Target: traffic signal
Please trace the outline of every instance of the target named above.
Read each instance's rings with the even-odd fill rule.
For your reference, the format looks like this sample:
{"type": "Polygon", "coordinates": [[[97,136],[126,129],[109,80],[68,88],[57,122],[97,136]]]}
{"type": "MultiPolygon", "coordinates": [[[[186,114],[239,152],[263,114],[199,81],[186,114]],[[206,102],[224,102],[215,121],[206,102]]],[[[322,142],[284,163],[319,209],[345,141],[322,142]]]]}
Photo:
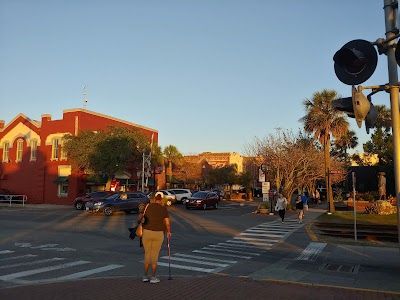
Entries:
{"type": "Polygon", "coordinates": [[[376,120],[377,116],[377,112],[375,108],[369,99],[362,93],[361,89],[356,89],[353,85],[352,90],[352,97],[341,98],[339,99],[335,99],[332,104],[335,109],[347,113],[348,116],[356,119],[357,124],[360,129],[364,120],[365,122],[367,133],[369,133],[369,129],[374,127],[376,120]]]}
{"type": "Polygon", "coordinates": [[[337,78],[344,83],[350,85],[357,85],[363,83],[371,77],[376,68],[378,59],[376,50],[371,42],[360,39],[347,42],[341,49],[337,51],[333,57],[334,63],[335,61],[334,67],[337,78]]]}

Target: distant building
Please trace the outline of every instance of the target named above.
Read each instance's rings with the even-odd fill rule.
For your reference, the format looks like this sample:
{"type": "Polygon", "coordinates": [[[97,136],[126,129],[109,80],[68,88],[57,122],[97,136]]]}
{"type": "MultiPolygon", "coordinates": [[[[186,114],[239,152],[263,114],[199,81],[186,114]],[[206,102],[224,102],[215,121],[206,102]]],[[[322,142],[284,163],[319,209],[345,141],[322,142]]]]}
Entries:
{"type": "Polygon", "coordinates": [[[184,160],[188,162],[201,164],[203,162],[207,162],[207,164],[214,168],[222,167],[234,164],[237,166],[238,173],[243,173],[243,157],[239,153],[233,152],[224,152],[218,153],[208,152],[204,152],[197,155],[184,156],[184,160]]]}
{"type": "MultiPolygon", "coordinates": [[[[153,136],[153,142],[158,144],[158,131],[150,128],[84,109],[63,110],[63,118],[59,120],[52,120],[51,116],[47,114],[42,115],[41,121],[35,121],[22,114],[17,115],[7,126],[4,121],[0,121],[0,188],[8,189],[14,193],[27,195],[29,203],[70,204],[77,195],[82,194],[87,190],[86,174],[74,167],[68,159],[63,147],[63,136],[67,134],[77,135],[81,131],[96,131],[105,130],[108,126],[133,128],[138,130],[151,140],[153,136]]],[[[125,173],[123,179],[126,179],[132,175],[125,173]]],[[[135,178],[137,174],[132,174],[135,178]]]]}

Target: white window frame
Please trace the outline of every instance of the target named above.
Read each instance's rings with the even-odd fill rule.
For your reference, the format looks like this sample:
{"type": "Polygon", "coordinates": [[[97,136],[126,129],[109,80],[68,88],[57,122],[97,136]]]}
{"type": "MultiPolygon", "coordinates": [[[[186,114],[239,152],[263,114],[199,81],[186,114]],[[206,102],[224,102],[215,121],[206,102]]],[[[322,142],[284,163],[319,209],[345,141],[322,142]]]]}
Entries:
{"type": "Polygon", "coordinates": [[[4,142],[3,145],[3,155],[2,160],[3,162],[8,163],[9,161],[9,151],[10,147],[8,146],[10,146],[9,142],[4,142]]]}
{"type": "Polygon", "coordinates": [[[34,140],[31,140],[30,145],[31,150],[30,153],[30,161],[36,161],[37,159],[37,145],[38,143],[36,139],[32,139],[34,140]]]}
{"type": "Polygon", "coordinates": [[[51,160],[53,161],[55,160],[56,162],[59,158],[59,150],[60,146],[59,139],[53,139],[52,141],[52,145],[51,160]]]}
{"type": "Polygon", "coordinates": [[[68,193],[69,185],[68,180],[67,182],[59,183],[58,184],[58,197],[63,198],[68,197],[68,193]],[[67,188],[67,192],[63,192],[63,186],[66,186],[67,188]]]}
{"type": "Polygon", "coordinates": [[[22,139],[18,139],[17,141],[16,158],[16,162],[22,162],[23,154],[23,148],[24,140],[22,139]]]}
{"type": "Polygon", "coordinates": [[[64,144],[61,144],[61,149],[60,153],[61,151],[60,156],[60,160],[65,160],[69,159],[67,157],[67,152],[65,150],[64,144]]]}

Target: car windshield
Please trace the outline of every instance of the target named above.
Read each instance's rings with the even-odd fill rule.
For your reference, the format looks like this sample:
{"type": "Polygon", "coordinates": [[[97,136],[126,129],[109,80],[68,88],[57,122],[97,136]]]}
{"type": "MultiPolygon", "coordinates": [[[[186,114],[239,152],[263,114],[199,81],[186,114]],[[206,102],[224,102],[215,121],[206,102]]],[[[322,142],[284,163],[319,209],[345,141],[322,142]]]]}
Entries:
{"type": "Polygon", "coordinates": [[[107,197],[104,199],[111,200],[116,198],[120,195],[118,194],[114,194],[112,195],[107,197]]]}
{"type": "Polygon", "coordinates": [[[191,196],[194,198],[196,198],[205,199],[208,193],[209,192],[197,192],[191,196]]]}

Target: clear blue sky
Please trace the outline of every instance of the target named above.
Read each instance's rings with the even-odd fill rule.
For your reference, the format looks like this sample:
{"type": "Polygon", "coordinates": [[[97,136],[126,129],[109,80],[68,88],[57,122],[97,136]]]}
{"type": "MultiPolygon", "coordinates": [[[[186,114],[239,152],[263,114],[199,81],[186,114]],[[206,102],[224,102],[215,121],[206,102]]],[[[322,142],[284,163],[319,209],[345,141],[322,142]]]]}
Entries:
{"type": "MultiPolygon", "coordinates": [[[[21,112],[34,119],[40,119],[41,114],[48,113],[55,118],[61,118],[63,109],[82,107],[82,86],[87,85],[89,102],[87,109],[144,125],[159,130],[159,143],[163,146],[174,144],[185,154],[207,151],[230,151],[243,152],[246,144],[252,141],[255,136],[264,137],[278,127],[296,130],[303,125],[298,121],[304,114],[302,101],[321,89],[334,89],[344,96],[350,96],[350,87],[339,82],[334,73],[332,55],[349,40],[360,38],[372,41],[385,36],[383,0],[319,0],[240,0],[179,0],[140,1],[132,0],[35,0],[0,0],[0,118],[8,122],[21,112]]],[[[377,69],[366,85],[381,84],[388,82],[386,56],[380,56],[377,69]]],[[[365,128],[357,128],[354,120],[349,121],[362,142],[366,140],[365,128]]],[[[388,93],[375,98],[375,103],[389,105],[388,93]]]]}

